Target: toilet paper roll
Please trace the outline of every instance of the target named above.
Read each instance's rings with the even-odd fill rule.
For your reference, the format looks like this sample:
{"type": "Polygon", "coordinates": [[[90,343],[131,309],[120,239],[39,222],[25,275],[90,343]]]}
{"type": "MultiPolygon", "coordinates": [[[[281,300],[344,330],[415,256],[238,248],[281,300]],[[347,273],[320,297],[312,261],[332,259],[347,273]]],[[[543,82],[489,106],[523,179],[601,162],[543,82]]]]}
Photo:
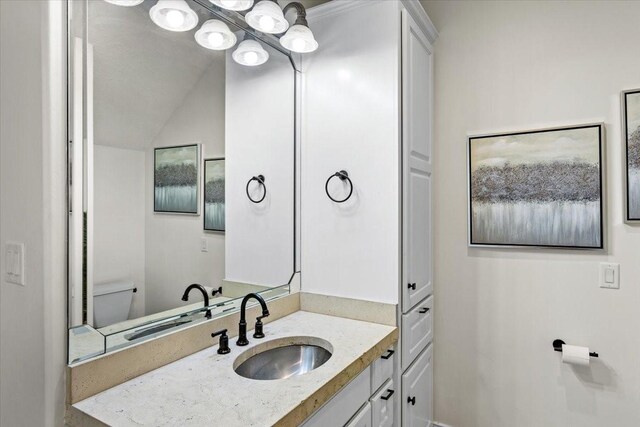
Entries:
{"type": "Polygon", "coordinates": [[[562,347],[562,359],[563,363],[572,364],[582,366],[589,366],[590,361],[589,350],[587,347],[576,346],[563,344],[562,347]]]}

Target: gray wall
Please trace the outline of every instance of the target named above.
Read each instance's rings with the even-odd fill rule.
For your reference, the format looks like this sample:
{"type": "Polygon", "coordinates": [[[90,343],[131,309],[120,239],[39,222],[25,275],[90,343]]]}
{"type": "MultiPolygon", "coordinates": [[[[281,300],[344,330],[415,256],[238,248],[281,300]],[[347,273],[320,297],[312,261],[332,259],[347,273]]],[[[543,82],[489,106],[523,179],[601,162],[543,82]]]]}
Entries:
{"type": "Polygon", "coordinates": [[[619,98],[620,90],[640,87],[639,2],[422,2],[440,32],[435,51],[435,296],[435,419],[457,427],[611,426],[628,427],[640,425],[640,364],[637,359],[640,346],[640,266],[639,262],[640,228],[622,224],[622,150],[619,98]],[[609,250],[605,253],[572,251],[469,249],[466,243],[466,134],[584,123],[595,121],[606,122],[609,250]],[[575,369],[560,363],[560,355],[550,348],[554,338],[591,347],[602,355],[589,369],[575,369]],[[604,261],[621,262],[621,290],[607,290],[598,288],[598,264],[604,261]]]}
{"type": "Polygon", "coordinates": [[[65,160],[64,132],[65,126],[64,49],[63,2],[2,0],[0,4],[0,239],[3,254],[6,241],[25,243],[25,287],[5,282],[4,256],[1,255],[0,306],[0,426],[51,426],[63,424],[65,391],[64,372],[66,350],[65,275],[65,206],[64,202],[65,160]]]}

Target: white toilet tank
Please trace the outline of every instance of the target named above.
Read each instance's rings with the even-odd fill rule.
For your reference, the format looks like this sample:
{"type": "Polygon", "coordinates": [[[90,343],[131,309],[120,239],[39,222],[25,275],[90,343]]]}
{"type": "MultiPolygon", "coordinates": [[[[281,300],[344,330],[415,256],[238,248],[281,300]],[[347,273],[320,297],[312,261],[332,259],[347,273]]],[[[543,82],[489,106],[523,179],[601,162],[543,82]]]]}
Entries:
{"type": "Polygon", "coordinates": [[[108,282],[94,285],[94,292],[93,299],[94,327],[99,328],[123,321],[127,320],[132,300],[135,284],[131,281],[122,281],[108,282]]]}

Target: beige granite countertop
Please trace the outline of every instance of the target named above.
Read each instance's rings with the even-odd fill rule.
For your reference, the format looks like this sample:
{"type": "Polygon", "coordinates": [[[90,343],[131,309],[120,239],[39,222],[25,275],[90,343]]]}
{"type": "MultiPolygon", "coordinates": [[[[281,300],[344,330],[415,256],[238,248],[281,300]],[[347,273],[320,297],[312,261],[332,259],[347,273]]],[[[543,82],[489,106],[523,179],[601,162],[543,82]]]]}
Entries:
{"type": "Polygon", "coordinates": [[[237,348],[234,337],[230,340],[231,354],[217,355],[217,345],[201,351],[74,404],[72,410],[80,412],[75,418],[86,422],[87,418],[111,426],[199,426],[206,425],[243,426],[297,426],[379,356],[397,340],[398,332],[396,327],[300,311],[265,325],[266,338],[258,340],[248,334],[250,345],[237,348]],[[283,338],[311,336],[328,341],[333,348],[333,355],[324,365],[304,375],[280,380],[262,381],[243,378],[233,371],[234,361],[242,354],[256,346],[264,346],[266,342],[283,338]]]}

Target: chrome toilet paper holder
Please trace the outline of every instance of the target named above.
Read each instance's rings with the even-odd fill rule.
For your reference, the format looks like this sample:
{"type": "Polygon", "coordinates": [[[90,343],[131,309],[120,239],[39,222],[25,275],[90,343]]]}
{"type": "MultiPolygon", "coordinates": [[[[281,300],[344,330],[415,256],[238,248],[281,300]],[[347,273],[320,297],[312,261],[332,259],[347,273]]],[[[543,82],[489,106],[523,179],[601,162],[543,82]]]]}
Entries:
{"type": "MultiPolygon", "coordinates": [[[[566,344],[563,340],[559,339],[557,339],[553,341],[553,347],[554,351],[561,352],[562,352],[562,345],[566,344]]],[[[591,357],[598,358],[599,356],[597,352],[590,352],[589,355],[591,357]]]]}

